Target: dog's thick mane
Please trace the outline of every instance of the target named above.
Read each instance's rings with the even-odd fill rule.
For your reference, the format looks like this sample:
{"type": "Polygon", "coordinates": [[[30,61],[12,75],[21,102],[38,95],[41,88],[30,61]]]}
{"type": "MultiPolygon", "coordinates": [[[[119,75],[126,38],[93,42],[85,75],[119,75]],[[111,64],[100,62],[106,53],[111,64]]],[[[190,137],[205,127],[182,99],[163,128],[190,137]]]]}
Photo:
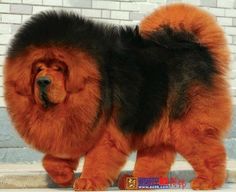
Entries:
{"type": "Polygon", "coordinates": [[[75,48],[84,49],[92,54],[96,53],[101,54],[97,51],[105,51],[109,50],[110,46],[114,44],[116,40],[121,39],[126,40],[130,38],[134,38],[135,31],[135,27],[119,27],[115,26],[92,21],[72,12],[58,11],[47,11],[35,15],[22,26],[15,36],[12,42],[8,51],[8,56],[13,57],[16,55],[20,54],[24,51],[26,47],[31,46],[43,46],[47,45],[76,47],[75,48]],[[107,50],[105,49],[107,46],[107,50]]]}

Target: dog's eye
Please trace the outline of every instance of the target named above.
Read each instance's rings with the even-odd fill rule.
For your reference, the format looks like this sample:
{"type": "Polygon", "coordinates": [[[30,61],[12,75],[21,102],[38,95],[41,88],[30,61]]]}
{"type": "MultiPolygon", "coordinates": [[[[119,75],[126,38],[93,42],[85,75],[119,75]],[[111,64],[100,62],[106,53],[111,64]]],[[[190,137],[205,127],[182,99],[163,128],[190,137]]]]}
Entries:
{"type": "Polygon", "coordinates": [[[55,69],[56,71],[63,72],[64,71],[63,67],[59,66],[58,65],[55,69]]]}
{"type": "Polygon", "coordinates": [[[36,67],[36,71],[37,73],[43,70],[42,69],[41,67],[40,67],[36,67]]]}

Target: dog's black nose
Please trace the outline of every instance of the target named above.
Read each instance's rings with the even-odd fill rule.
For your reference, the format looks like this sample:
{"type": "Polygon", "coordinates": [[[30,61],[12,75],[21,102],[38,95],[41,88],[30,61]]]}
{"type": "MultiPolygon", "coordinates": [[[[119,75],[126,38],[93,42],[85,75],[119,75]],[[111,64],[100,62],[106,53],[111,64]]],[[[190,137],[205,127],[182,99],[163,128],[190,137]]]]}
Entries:
{"type": "Polygon", "coordinates": [[[45,77],[41,77],[37,79],[37,83],[40,87],[44,87],[48,86],[51,82],[51,81],[48,77],[44,76],[45,77]]]}

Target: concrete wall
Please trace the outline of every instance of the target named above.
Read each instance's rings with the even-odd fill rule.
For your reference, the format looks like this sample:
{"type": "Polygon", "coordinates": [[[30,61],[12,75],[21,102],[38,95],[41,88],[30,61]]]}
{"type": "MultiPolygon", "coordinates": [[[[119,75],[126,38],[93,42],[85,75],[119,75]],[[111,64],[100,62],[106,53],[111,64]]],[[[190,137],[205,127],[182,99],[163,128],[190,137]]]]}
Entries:
{"type": "MultiPolygon", "coordinates": [[[[27,148],[15,132],[11,125],[7,115],[3,98],[3,90],[2,86],[3,82],[3,67],[4,57],[9,41],[20,25],[32,15],[41,11],[51,9],[62,9],[74,11],[78,13],[96,20],[107,22],[119,25],[133,25],[138,24],[139,20],[156,8],[161,5],[174,2],[187,2],[201,7],[207,10],[217,17],[216,18],[225,31],[230,47],[232,55],[231,70],[229,77],[232,89],[232,96],[236,99],[236,0],[157,0],[0,0],[0,162],[38,161],[42,155],[27,148]]],[[[233,126],[233,128],[226,141],[225,141],[230,159],[236,159],[236,127],[233,126]]]]}

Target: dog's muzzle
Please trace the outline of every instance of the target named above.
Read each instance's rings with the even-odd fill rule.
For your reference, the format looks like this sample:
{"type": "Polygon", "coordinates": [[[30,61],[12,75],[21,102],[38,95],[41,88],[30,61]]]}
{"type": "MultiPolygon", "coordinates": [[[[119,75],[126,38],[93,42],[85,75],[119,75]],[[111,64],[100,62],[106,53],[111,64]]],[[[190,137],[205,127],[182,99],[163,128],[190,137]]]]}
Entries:
{"type": "Polygon", "coordinates": [[[41,90],[42,87],[42,89],[47,87],[51,82],[51,80],[46,76],[42,77],[41,77],[37,79],[37,83],[39,86],[41,90]]]}
{"type": "Polygon", "coordinates": [[[53,102],[52,104],[48,98],[47,92],[47,88],[51,83],[51,81],[49,77],[45,76],[43,77],[39,77],[36,81],[39,87],[40,93],[40,98],[42,102],[44,107],[47,108],[53,104],[53,102]]]}

